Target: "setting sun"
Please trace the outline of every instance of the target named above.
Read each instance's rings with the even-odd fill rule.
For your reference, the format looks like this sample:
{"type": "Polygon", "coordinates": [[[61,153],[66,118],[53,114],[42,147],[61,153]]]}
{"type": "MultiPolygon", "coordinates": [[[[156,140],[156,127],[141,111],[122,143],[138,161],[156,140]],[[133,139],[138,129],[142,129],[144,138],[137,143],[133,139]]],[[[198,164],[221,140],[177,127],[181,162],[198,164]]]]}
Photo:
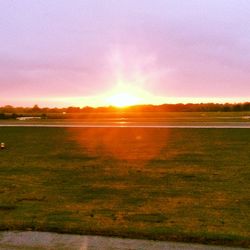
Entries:
{"type": "Polygon", "coordinates": [[[110,105],[118,107],[124,107],[139,104],[141,104],[145,97],[144,91],[143,91],[137,87],[132,86],[131,84],[127,84],[123,82],[119,82],[112,90],[105,94],[106,97],[105,100],[108,105],[110,105]]]}
{"type": "Polygon", "coordinates": [[[140,98],[133,95],[129,93],[123,92],[122,93],[118,93],[112,96],[110,96],[107,100],[111,105],[119,107],[123,107],[133,105],[138,104],[140,100],[140,98]]]}

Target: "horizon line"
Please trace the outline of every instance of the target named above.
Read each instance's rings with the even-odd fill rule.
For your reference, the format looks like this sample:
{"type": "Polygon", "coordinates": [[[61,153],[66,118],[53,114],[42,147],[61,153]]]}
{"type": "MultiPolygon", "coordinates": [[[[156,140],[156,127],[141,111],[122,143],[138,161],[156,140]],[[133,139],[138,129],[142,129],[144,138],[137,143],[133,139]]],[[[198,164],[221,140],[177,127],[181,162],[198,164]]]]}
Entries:
{"type": "Polygon", "coordinates": [[[222,103],[216,102],[201,102],[197,103],[193,102],[184,103],[182,102],[172,103],[152,104],[138,104],[125,106],[121,107],[113,105],[97,106],[88,106],[90,105],[82,106],[75,106],[71,105],[66,107],[67,106],[62,107],[52,106],[54,107],[44,106],[40,106],[39,104],[35,104],[32,106],[15,106],[10,104],[2,105],[1,104],[0,108],[12,107],[13,108],[32,108],[36,107],[42,109],[46,108],[50,109],[54,109],[54,108],[58,109],[77,108],[83,109],[86,108],[98,109],[99,108],[107,108],[122,109],[126,109],[136,107],[150,106],[157,107],[165,105],[172,105],[170,106],[179,105],[209,105],[207,104],[214,105],[239,105],[250,104],[250,99],[249,101],[239,102],[220,102],[222,103]]]}

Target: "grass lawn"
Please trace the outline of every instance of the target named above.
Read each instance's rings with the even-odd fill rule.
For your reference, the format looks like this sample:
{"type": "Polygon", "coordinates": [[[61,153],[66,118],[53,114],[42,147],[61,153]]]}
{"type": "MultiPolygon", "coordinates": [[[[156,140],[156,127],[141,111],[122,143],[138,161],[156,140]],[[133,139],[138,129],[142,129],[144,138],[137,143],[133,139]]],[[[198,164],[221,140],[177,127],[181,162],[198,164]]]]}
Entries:
{"type": "Polygon", "coordinates": [[[250,129],[173,129],[117,128],[14,128],[0,127],[0,140],[6,143],[7,148],[0,151],[0,230],[29,230],[50,231],[85,234],[109,235],[126,237],[195,242],[250,247],[250,182],[250,129]]]}

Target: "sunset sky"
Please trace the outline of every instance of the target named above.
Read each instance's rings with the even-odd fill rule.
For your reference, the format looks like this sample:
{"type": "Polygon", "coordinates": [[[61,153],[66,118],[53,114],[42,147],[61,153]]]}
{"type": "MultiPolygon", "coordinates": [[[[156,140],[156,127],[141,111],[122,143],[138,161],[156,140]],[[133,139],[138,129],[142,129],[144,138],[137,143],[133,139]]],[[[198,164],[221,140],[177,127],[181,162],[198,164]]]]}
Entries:
{"type": "Polygon", "coordinates": [[[0,105],[29,106],[36,104],[43,106],[94,106],[111,105],[112,101],[128,93],[138,103],[151,103],[156,104],[182,102],[227,102],[250,101],[250,0],[245,0],[0,0],[0,105]]]}

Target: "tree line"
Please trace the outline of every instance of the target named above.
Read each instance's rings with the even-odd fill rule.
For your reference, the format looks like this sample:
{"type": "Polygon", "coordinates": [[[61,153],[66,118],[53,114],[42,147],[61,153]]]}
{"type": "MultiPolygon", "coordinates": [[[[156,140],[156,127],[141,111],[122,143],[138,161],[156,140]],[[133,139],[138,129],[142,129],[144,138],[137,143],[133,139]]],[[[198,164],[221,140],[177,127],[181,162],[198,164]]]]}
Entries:
{"type": "Polygon", "coordinates": [[[120,111],[133,112],[229,112],[250,111],[250,102],[246,102],[244,103],[226,103],[222,104],[218,103],[202,103],[196,104],[192,103],[184,104],[181,103],[177,104],[148,105],[137,105],[121,108],[116,107],[112,106],[106,107],[75,107],[57,108],[39,107],[37,104],[32,107],[15,107],[8,105],[0,107],[0,119],[7,117],[15,118],[23,114],[32,114],[43,115],[51,113],[69,114],[76,113],[97,113],[116,112],[120,111]]]}

